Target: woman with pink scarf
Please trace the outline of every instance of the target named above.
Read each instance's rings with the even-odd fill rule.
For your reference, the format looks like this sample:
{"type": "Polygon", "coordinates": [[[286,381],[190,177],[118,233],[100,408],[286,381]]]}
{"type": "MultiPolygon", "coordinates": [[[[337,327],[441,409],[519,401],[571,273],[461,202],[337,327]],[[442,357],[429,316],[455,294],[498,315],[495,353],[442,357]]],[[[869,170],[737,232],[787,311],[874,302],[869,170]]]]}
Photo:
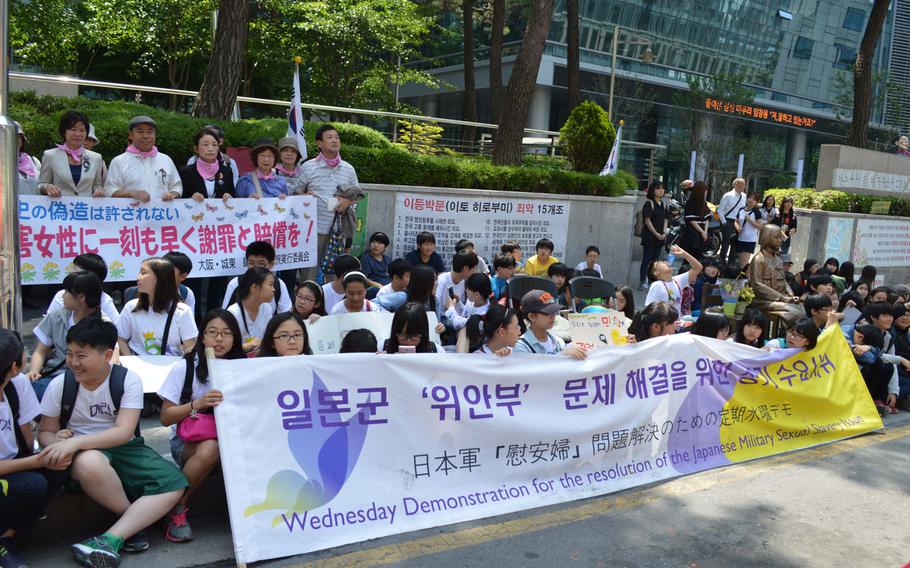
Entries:
{"type": "Polygon", "coordinates": [[[275,164],[280,152],[272,140],[266,139],[256,141],[250,151],[250,158],[255,167],[253,171],[241,176],[235,187],[234,197],[251,197],[257,199],[264,197],[272,197],[285,198],[288,194],[288,188],[285,178],[277,175],[274,170],[275,164]]]}
{"type": "Polygon", "coordinates": [[[18,190],[20,195],[37,195],[38,175],[41,165],[40,161],[26,153],[23,149],[27,139],[20,123],[16,122],[18,137],[18,190]]]}
{"type": "Polygon", "coordinates": [[[68,111],[60,118],[59,133],[64,142],[51,149],[44,152],[38,178],[38,193],[52,197],[71,196],[103,196],[103,180],[104,165],[101,155],[83,147],[89,131],[89,121],[85,114],[75,111],[68,111]]]}

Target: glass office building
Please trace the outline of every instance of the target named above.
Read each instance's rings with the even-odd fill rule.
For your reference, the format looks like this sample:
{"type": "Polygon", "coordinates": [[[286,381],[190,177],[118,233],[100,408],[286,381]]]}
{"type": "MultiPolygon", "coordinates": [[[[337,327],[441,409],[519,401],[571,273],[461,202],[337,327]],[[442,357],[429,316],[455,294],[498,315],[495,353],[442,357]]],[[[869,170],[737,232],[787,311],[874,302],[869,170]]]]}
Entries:
{"type": "MultiPolygon", "coordinates": [[[[842,118],[850,110],[838,106],[843,94],[852,93],[851,68],[873,4],[868,0],[579,0],[581,23],[581,86],[584,98],[593,99],[607,109],[614,33],[619,29],[614,99],[615,117],[627,120],[624,138],[667,146],[657,159],[657,174],[671,183],[688,176],[693,134],[706,121],[716,126],[705,135],[745,149],[746,170],[754,173],[759,187],[773,182],[774,172],[795,171],[800,158],[805,164],[804,186],[814,183],[814,162],[819,144],[840,142],[847,130],[842,118]],[[695,101],[687,95],[691,80],[704,80],[722,75],[740,77],[755,95],[746,105],[709,97],[695,101]]],[[[566,24],[564,0],[557,0],[530,113],[528,127],[558,131],[569,113],[566,85],[566,24]]],[[[404,91],[406,99],[419,106],[427,114],[460,119],[463,68],[456,53],[432,71],[450,87],[435,89],[410,87],[404,91]]],[[[900,64],[903,36],[894,37],[895,19],[899,28],[909,0],[892,2],[874,61],[877,70],[900,64]]],[[[480,47],[476,64],[480,121],[491,121],[486,50],[480,47]]],[[[899,106],[882,96],[873,113],[872,123],[898,125],[903,120],[899,106]]],[[[626,152],[622,165],[644,178],[646,153],[626,152]]],[[[504,74],[508,74],[516,45],[506,43],[504,74]]],[[[907,50],[907,92],[910,97],[910,45],[907,50]]],[[[730,169],[730,161],[715,160],[715,167],[730,169]]]]}

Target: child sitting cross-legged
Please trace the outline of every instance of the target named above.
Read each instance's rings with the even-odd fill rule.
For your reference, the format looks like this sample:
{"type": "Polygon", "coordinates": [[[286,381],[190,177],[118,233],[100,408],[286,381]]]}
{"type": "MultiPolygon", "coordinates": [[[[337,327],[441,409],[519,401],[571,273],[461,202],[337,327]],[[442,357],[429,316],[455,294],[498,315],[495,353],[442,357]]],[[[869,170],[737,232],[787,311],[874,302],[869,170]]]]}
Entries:
{"type": "Polygon", "coordinates": [[[70,468],[70,476],[80,483],[82,490],[91,498],[120,517],[105,533],[73,545],[71,549],[77,562],[84,566],[103,568],[120,566],[120,551],[140,551],[148,548],[148,539],[143,530],[166,514],[175,514],[174,509],[188,485],[186,477],[172,464],[146,445],[138,431],[138,422],[143,403],[142,379],[111,361],[117,340],[117,330],[113,324],[89,317],[72,327],[67,334],[67,358],[70,371],[57,377],[50,383],[41,404],[42,419],[39,428],[39,441],[45,449],[44,466],[49,469],[70,468]]]}

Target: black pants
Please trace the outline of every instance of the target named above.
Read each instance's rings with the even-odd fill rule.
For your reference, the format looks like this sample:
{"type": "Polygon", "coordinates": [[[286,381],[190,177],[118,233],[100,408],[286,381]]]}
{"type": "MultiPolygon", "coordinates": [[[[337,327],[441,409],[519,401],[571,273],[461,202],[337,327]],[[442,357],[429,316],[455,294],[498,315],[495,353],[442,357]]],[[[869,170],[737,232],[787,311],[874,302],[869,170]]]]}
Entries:
{"type": "Polygon", "coordinates": [[[0,477],[0,534],[11,528],[19,533],[30,528],[44,515],[46,507],[50,500],[59,490],[67,476],[67,471],[53,471],[41,469],[13,473],[0,477]]]}
{"type": "Polygon", "coordinates": [[[861,365],[860,370],[871,397],[875,400],[883,402],[887,400],[888,394],[888,386],[894,370],[893,364],[885,363],[878,359],[876,362],[870,365],[861,365]]]}
{"type": "Polygon", "coordinates": [[[651,245],[647,244],[642,244],[643,250],[643,255],[640,270],[640,282],[644,283],[649,281],[647,273],[649,267],[652,262],[660,259],[661,253],[663,246],[662,244],[651,245]]]}
{"type": "Polygon", "coordinates": [[[721,228],[722,238],[722,244],[720,253],[718,259],[721,263],[730,264],[736,256],[735,248],[736,236],[735,226],[733,220],[727,219],[725,223],[721,228]]]}

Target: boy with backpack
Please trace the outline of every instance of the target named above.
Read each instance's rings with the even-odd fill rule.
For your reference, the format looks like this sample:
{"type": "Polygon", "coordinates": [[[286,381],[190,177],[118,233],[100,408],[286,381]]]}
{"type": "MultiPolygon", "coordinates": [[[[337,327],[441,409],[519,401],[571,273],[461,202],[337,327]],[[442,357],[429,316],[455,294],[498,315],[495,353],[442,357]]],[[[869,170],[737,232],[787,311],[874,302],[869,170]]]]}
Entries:
{"type": "Polygon", "coordinates": [[[104,533],[71,546],[76,563],[91,567],[119,567],[121,551],[138,552],[149,548],[148,537],[142,530],[164,516],[175,514],[174,508],[188,485],[186,478],[176,467],[145,445],[138,428],[139,417],[143,404],[143,389],[141,379],[126,368],[110,364],[118,334],[115,325],[96,318],[87,318],[78,323],[67,332],[67,356],[69,371],[51,380],[41,404],[41,419],[38,436],[43,449],[43,465],[50,469],[69,468],[70,475],[88,496],[121,517],[104,533]]]}

